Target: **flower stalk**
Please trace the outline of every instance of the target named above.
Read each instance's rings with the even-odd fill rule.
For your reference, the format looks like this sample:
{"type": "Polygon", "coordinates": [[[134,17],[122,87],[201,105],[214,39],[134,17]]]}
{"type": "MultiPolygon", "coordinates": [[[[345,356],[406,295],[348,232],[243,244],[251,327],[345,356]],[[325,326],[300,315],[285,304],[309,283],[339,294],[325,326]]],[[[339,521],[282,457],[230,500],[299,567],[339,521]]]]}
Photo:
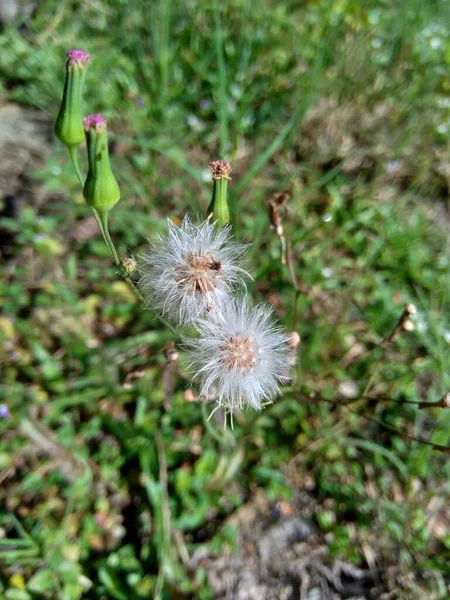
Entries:
{"type": "Polygon", "coordinates": [[[109,231],[108,220],[109,212],[99,212],[95,209],[93,209],[94,215],[105,242],[115,263],[120,269],[127,283],[132,291],[139,301],[144,302],[144,298],[131,278],[128,270],[120,259],[109,231]]]}
{"type": "Polygon", "coordinates": [[[230,162],[222,160],[217,161],[213,161],[208,165],[213,179],[213,192],[211,201],[207,211],[208,218],[212,215],[213,220],[217,222],[220,227],[226,226],[230,221],[230,213],[227,195],[228,182],[232,168],[230,162]]]}
{"type": "Polygon", "coordinates": [[[81,171],[79,167],[78,158],[78,151],[77,147],[73,146],[69,146],[68,149],[70,158],[75,172],[78,180],[82,188],[84,187],[84,183],[83,178],[81,171]]]}

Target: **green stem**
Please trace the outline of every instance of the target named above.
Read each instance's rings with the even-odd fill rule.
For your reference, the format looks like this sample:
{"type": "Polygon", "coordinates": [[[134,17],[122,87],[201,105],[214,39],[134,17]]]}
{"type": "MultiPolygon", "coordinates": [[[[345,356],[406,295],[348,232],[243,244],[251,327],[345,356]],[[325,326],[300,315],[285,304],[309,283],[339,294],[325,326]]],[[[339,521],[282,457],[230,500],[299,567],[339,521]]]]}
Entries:
{"type": "MultiPolygon", "coordinates": [[[[144,302],[144,298],[131,278],[126,272],[121,261],[109,232],[108,221],[108,212],[101,213],[94,209],[92,209],[95,218],[101,233],[108,248],[115,263],[120,269],[128,285],[137,298],[142,302],[144,302]]],[[[68,146],[70,158],[78,179],[82,188],[84,187],[82,174],[79,167],[77,155],[77,147],[73,146],[68,146]]],[[[160,321],[174,332],[176,332],[171,325],[164,319],[160,316],[160,321]]]]}
{"type": "MultiPolygon", "coordinates": [[[[94,216],[107,246],[112,256],[115,263],[121,270],[130,288],[138,299],[143,302],[144,298],[130,277],[126,272],[120,259],[112,239],[109,232],[108,221],[108,212],[103,212],[101,213],[94,209],[93,210],[94,216]]],[[[84,187],[83,178],[78,163],[77,150],[77,146],[68,146],[68,149],[72,164],[82,188],[84,187]]]]}
{"type": "Polygon", "coordinates": [[[102,232],[104,236],[105,241],[107,244],[116,265],[123,268],[123,266],[116,250],[113,242],[109,232],[108,219],[109,212],[100,212],[96,211],[99,216],[100,221],[102,226],[102,232]]]}
{"type": "Polygon", "coordinates": [[[130,288],[138,299],[143,302],[144,298],[130,277],[126,272],[116,250],[114,243],[109,233],[108,220],[108,212],[99,212],[93,209],[94,215],[99,226],[101,232],[115,263],[121,270],[130,288]]]}
{"type": "Polygon", "coordinates": [[[80,184],[83,189],[84,185],[84,184],[82,175],[79,166],[77,154],[78,148],[77,146],[68,146],[68,149],[72,164],[80,184]]]}
{"type": "Polygon", "coordinates": [[[226,435],[222,436],[210,422],[210,418],[212,413],[208,416],[207,407],[207,403],[201,400],[200,399],[201,405],[201,410],[203,422],[206,429],[211,436],[220,444],[224,446],[230,444],[230,438],[226,435]]]}
{"type": "Polygon", "coordinates": [[[222,178],[220,179],[215,179],[213,183],[213,194],[211,202],[208,208],[207,215],[208,217],[212,212],[214,220],[218,223],[219,227],[224,227],[230,222],[230,215],[227,198],[227,190],[228,182],[227,178],[222,178]]]}
{"type": "MultiPolygon", "coordinates": [[[[108,213],[100,213],[94,209],[92,209],[96,220],[105,242],[112,256],[115,263],[121,270],[130,288],[139,300],[144,303],[145,299],[144,298],[131,278],[126,272],[116,250],[115,246],[109,232],[108,223],[108,213]]],[[[176,331],[173,327],[167,320],[160,316],[159,319],[161,323],[173,332],[176,333],[176,331]]]]}

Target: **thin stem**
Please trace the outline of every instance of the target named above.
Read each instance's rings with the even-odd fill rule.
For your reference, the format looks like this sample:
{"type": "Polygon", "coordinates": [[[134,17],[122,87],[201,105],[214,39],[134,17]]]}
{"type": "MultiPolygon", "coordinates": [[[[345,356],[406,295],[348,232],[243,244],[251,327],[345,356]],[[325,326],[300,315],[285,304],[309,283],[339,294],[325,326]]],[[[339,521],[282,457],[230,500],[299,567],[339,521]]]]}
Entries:
{"type": "MultiPolygon", "coordinates": [[[[118,254],[109,232],[108,221],[108,213],[100,213],[96,210],[92,209],[95,218],[101,233],[115,263],[120,269],[128,285],[134,294],[142,303],[146,301],[131,278],[126,272],[118,254]]],[[[79,167],[76,147],[72,146],[68,148],[71,161],[82,189],[84,188],[83,178],[79,167]]],[[[171,324],[167,322],[164,318],[159,317],[159,320],[167,327],[175,333],[175,331],[171,324]]]]}
{"type": "MultiPolygon", "coordinates": [[[[362,414],[358,413],[352,408],[348,408],[347,404],[342,405],[351,413],[361,418],[361,417],[375,423],[392,432],[404,438],[431,446],[438,451],[450,454],[450,446],[446,446],[429,441],[412,435],[407,432],[402,431],[384,421],[363,413],[362,414]]],[[[409,401],[396,401],[388,398],[383,400],[401,403],[415,404],[420,408],[424,408],[423,405],[427,404],[432,407],[440,404],[442,400],[435,403],[429,403],[409,401]]],[[[323,401],[337,406],[341,403],[319,396],[315,396],[312,400],[319,401],[323,401]]],[[[362,397],[361,400],[379,400],[378,398],[362,397]]],[[[324,439],[315,441],[319,442],[324,441],[324,439]]],[[[309,448],[314,444],[314,441],[309,448]]]]}
{"type": "MultiPolygon", "coordinates": [[[[121,261],[109,232],[108,221],[108,212],[99,213],[96,209],[93,209],[94,216],[107,246],[112,256],[115,263],[120,269],[130,288],[138,299],[142,302],[144,302],[144,298],[128,274],[127,274],[121,261]]],[[[82,175],[79,167],[76,146],[68,146],[68,149],[72,164],[82,189],[84,185],[82,175]]]]}
{"type": "Polygon", "coordinates": [[[210,422],[210,418],[218,407],[216,407],[208,416],[207,411],[207,403],[203,401],[199,401],[201,402],[201,409],[203,422],[205,427],[208,432],[218,443],[225,446],[228,442],[225,435],[221,435],[210,422]]]}
{"type": "Polygon", "coordinates": [[[82,175],[79,166],[77,153],[78,151],[78,147],[76,146],[68,146],[68,149],[72,164],[80,184],[82,188],[84,187],[84,183],[82,175]]]}
{"type": "Polygon", "coordinates": [[[108,212],[101,212],[103,213],[98,213],[100,221],[102,225],[102,232],[106,243],[117,266],[124,268],[121,261],[116,250],[113,242],[109,232],[108,219],[108,212]]]}
{"type": "Polygon", "coordinates": [[[99,213],[94,208],[93,210],[94,216],[101,232],[105,242],[114,260],[115,264],[121,268],[123,268],[120,260],[115,249],[116,248],[111,248],[110,240],[110,236],[107,236],[104,227],[102,220],[99,213]]]}
{"type": "MultiPolygon", "coordinates": [[[[94,216],[96,220],[105,242],[112,256],[115,263],[121,270],[130,288],[136,296],[141,302],[146,303],[144,298],[135,284],[128,274],[127,274],[119,257],[109,232],[108,223],[107,225],[108,217],[107,213],[100,214],[99,212],[93,209],[94,216]]],[[[173,332],[176,333],[176,331],[170,323],[163,317],[159,316],[158,318],[161,323],[173,332]]]]}
{"type": "Polygon", "coordinates": [[[160,492],[161,510],[161,522],[160,522],[162,537],[162,545],[159,563],[159,570],[154,595],[154,600],[160,600],[163,592],[166,570],[168,570],[171,547],[171,519],[169,503],[168,488],[168,484],[167,463],[165,455],[163,441],[160,432],[156,432],[155,436],[159,467],[160,492]]]}
{"type": "Polygon", "coordinates": [[[94,215],[98,224],[102,234],[115,263],[121,270],[128,285],[138,299],[142,302],[144,302],[144,298],[130,277],[126,272],[116,250],[115,246],[109,232],[108,221],[108,212],[104,212],[100,213],[93,208],[94,215]]]}

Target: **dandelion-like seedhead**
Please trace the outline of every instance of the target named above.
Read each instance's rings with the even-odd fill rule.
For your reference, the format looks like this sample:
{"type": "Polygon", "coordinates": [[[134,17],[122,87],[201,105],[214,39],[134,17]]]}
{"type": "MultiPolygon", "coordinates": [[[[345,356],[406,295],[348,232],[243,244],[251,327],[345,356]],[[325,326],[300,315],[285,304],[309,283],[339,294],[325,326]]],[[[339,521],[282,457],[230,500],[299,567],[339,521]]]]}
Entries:
{"type": "Polygon", "coordinates": [[[192,324],[207,313],[213,313],[220,310],[231,301],[230,294],[237,284],[244,284],[244,278],[247,274],[238,264],[246,250],[246,246],[232,241],[230,227],[219,228],[216,224],[208,220],[197,226],[186,216],[180,227],[168,219],[166,235],[158,237],[147,254],[142,257],[141,269],[145,273],[139,282],[148,297],[148,307],[158,311],[178,325],[192,324]]]}
{"type": "Polygon", "coordinates": [[[189,341],[190,353],[190,366],[195,380],[200,380],[200,397],[207,401],[214,398],[220,407],[229,412],[238,412],[248,406],[259,411],[263,403],[270,402],[281,393],[279,384],[288,382],[290,368],[293,362],[293,352],[288,343],[290,337],[272,322],[272,308],[262,304],[252,309],[247,302],[243,300],[233,302],[224,307],[221,311],[200,320],[196,325],[201,337],[189,341]]]}

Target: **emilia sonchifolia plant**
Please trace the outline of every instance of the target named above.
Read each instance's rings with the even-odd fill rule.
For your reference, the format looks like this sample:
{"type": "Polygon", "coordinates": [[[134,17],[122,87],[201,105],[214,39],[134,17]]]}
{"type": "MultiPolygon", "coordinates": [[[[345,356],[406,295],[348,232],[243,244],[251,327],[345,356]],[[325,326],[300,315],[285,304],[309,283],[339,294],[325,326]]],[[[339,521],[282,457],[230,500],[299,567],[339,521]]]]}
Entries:
{"type": "Polygon", "coordinates": [[[253,308],[247,294],[246,283],[250,276],[240,264],[247,247],[234,239],[230,222],[227,187],[232,165],[226,161],[214,161],[209,164],[214,186],[212,197],[204,222],[194,223],[187,214],[179,226],[168,218],[166,232],[152,241],[148,250],[141,258],[139,267],[142,275],[137,284],[131,277],[138,266],[131,258],[121,262],[110,234],[108,222],[109,213],[120,199],[120,190],[110,165],[106,119],[100,114],[83,116],[82,107],[83,84],[91,56],[83,50],[72,50],[67,53],[66,77],[61,107],[55,126],[55,134],[67,147],[87,204],[91,207],[101,232],[112,256],[133,292],[144,304],[172,327],[188,327],[196,333],[184,341],[187,352],[187,369],[194,383],[198,383],[203,404],[211,402],[224,411],[225,418],[247,408],[258,410],[281,394],[281,386],[290,380],[290,368],[295,361],[292,340],[274,321],[272,308],[263,304],[253,308]],[[78,149],[84,138],[87,146],[88,174],[83,178],[78,163],[78,149]]]}
{"type": "MultiPolygon", "coordinates": [[[[247,294],[246,282],[250,277],[240,264],[247,248],[235,239],[231,225],[227,189],[231,171],[230,162],[222,160],[211,162],[209,166],[213,181],[212,199],[203,222],[194,222],[187,214],[179,225],[168,218],[165,234],[157,236],[141,258],[139,266],[133,258],[120,259],[109,231],[109,215],[120,199],[120,189],[110,165],[106,119],[100,114],[84,116],[82,105],[84,80],[91,57],[85,50],[70,50],[67,54],[66,75],[61,106],[55,125],[55,134],[67,148],[87,204],[91,207],[101,233],[115,263],[133,292],[146,308],[153,310],[159,319],[173,329],[183,327],[194,333],[183,343],[187,353],[186,372],[198,387],[205,427],[219,440],[223,441],[208,421],[217,408],[223,410],[225,427],[228,417],[248,408],[258,411],[275,400],[283,392],[283,385],[290,381],[290,371],[296,360],[295,354],[301,338],[295,331],[289,335],[275,322],[272,309],[264,304],[253,306],[247,294]],[[88,175],[83,177],[78,164],[78,150],[85,139],[87,149],[88,175]],[[205,407],[208,403],[216,404],[208,417],[205,407]],[[133,279],[138,270],[142,273],[138,282],[133,279]]],[[[306,293],[297,279],[283,228],[283,217],[290,194],[282,193],[274,196],[268,204],[271,226],[281,241],[281,262],[288,267],[296,294],[306,293]]],[[[367,401],[374,401],[370,393],[372,384],[387,347],[411,325],[410,317],[415,311],[414,305],[407,304],[393,333],[380,344],[383,352],[358,401],[348,411],[353,412],[367,401]]],[[[403,437],[425,443],[440,451],[450,453],[450,448],[419,439],[363,413],[359,415],[377,423],[403,437]]],[[[295,391],[304,398],[334,402],[299,386],[295,391]]],[[[417,403],[420,408],[450,406],[450,394],[446,394],[437,403],[417,403]]]]}

